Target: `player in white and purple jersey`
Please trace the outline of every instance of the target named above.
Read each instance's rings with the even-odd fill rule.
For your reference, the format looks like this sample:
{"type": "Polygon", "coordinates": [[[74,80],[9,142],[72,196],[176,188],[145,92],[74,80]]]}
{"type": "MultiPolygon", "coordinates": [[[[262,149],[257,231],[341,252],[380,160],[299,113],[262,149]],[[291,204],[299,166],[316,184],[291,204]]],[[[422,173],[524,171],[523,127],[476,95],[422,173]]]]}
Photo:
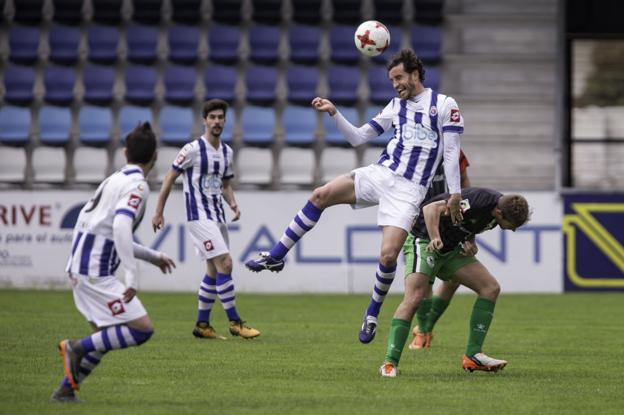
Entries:
{"type": "Polygon", "coordinates": [[[270,252],[261,253],[259,258],[247,262],[246,266],[253,271],[269,270],[280,271],[284,265],[283,258],[299,239],[316,224],[325,208],[339,204],[349,204],[354,208],[359,208],[379,205],[377,223],[382,229],[382,244],[373,295],[365,314],[359,337],[361,343],[369,343],[375,336],[379,311],[395,276],[397,257],[416,217],[438,164],[444,158],[444,168],[450,193],[449,208],[454,222],[461,219],[460,209],[459,136],[463,131],[463,120],[455,100],[423,86],[424,76],[424,66],[412,50],[404,49],[397,53],[388,64],[388,75],[398,96],[390,101],[383,111],[366,124],[358,128],[354,126],[342,116],[331,101],[318,97],[312,101],[313,107],[321,112],[326,112],[335,119],[338,128],[352,146],[358,146],[379,135],[390,128],[394,128],[395,134],[382,153],[377,164],[355,169],[350,173],[336,178],[315,190],[306,205],[299,211],[278,242],[270,252]]]}
{"type": "Polygon", "coordinates": [[[168,256],[133,242],[133,232],[142,219],[149,190],[145,177],[151,169],[156,159],[156,138],[148,122],[136,127],[126,138],[125,142],[128,164],[102,182],[93,197],[81,210],[74,230],[70,256],[66,268],[71,282],[75,304],[80,312],[92,326],[95,333],[80,340],[62,340],[59,345],[64,367],[65,377],[52,396],[52,400],[72,402],[76,400],[74,391],[99,363],[105,353],[111,350],[137,346],[147,341],[153,335],[153,326],[145,309],[136,295],[137,257],[158,266],[163,272],[170,272],[175,265],[168,256]],[[121,262],[125,270],[125,284],[118,280],[114,274],[121,262]]]}
{"type": "Polygon", "coordinates": [[[229,330],[232,335],[247,338],[253,338],[260,335],[259,331],[246,325],[237,312],[235,301],[235,290],[232,278],[232,260],[229,250],[227,226],[223,202],[225,200],[234,214],[233,221],[239,220],[240,213],[230,181],[233,177],[233,152],[230,146],[220,140],[226,119],[228,104],[221,99],[213,99],[204,103],[202,114],[205,130],[204,135],[184,146],[179,152],[163,182],[155,214],[152,220],[154,232],[164,226],[164,208],[174,182],[179,176],[183,174],[183,188],[189,232],[196,251],[202,260],[206,260],[206,272],[200,285],[198,295],[198,315],[193,333],[194,337],[211,339],[220,338],[210,323],[210,313],[216,298],[220,300],[230,322],[229,330]]]}

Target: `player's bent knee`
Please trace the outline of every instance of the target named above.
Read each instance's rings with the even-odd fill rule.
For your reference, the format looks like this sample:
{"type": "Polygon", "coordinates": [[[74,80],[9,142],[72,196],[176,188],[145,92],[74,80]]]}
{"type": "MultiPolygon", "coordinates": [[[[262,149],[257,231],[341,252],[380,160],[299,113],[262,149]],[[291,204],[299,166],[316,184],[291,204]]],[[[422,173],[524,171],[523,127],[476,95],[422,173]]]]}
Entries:
{"type": "Polygon", "coordinates": [[[495,300],[499,295],[501,290],[500,286],[497,281],[494,281],[482,289],[480,293],[480,296],[490,299],[495,300]]]}
{"type": "Polygon", "coordinates": [[[154,333],[154,332],[153,328],[149,330],[140,330],[132,328],[130,328],[130,332],[137,346],[142,344],[146,342],[151,338],[154,333]]]}

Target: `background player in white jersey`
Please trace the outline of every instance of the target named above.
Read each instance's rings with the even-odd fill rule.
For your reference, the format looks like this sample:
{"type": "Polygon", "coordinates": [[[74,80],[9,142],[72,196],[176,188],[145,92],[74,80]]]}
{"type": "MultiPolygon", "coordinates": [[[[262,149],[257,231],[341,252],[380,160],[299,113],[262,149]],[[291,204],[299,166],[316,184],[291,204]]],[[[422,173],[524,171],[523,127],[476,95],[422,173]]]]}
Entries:
{"type": "Polygon", "coordinates": [[[261,253],[258,259],[247,261],[246,266],[253,271],[267,270],[280,271],[284,265],[283,258],[299,239],[316,224],[325,208],[339,204],[350,204],[354,209],[379,205],[377,223],[382,229],[382,243],[373,295],[366,311],[358,339],[363,343],[368,343],[374,339],[379,311],[395,275],[397,258],[413,222],[419,212],[418,208],[424,198],[434,173],[442,158],[449,188],[452,195],[447,203],[454,221],[462,219],[459,209],[460,192],[459,155],[459,136],[463,131],[463,122],[457,104],[453,98],[443,95],[423,86],[424,76],[424,66],[411,49],[404,49],[394,55],[388,65],[388,76],[398,96],[392,100],[379,114],[366,124],[358,128],[354,126],[343,117],[331,101],[318,97],[312,101],[313,108],[321,112],[326,112],[335,119],[338,128],[352,146],[357,146],[383,133],[393,126],[395,132],[376,164],[356,169],[348,174],[336,178],[315,190],[306,205],[299,211],[278,242],[270,252],[261,253]]]}
{"type": "Polygon", "coordinates": [[[175,263],[166,255],[133,242],[132,234],[142,219],[149,190],[145,177],[151,169],[156,159],[156,138],[148,122],[138,125],[125,139],[125,152],[128,164],[101,183],[94,196],[81,210],[74,230],[71,251],[66,270],[69,274],[75,303],[78,309],[92,326],[94,333],[80,340],[62,340],[59,345],[64,367],[65,377],[52,396],[53,401],[76,401],[74,391],[99,363],[105,353],[111,350],[137,346],[147,341],[153,335],[153,327],[147,312],[136,295],[137,258],[145,260],[157,266],[164,272],[170,272],[175,263]],[[114,273],[121,262],[125,269],[125,285],[115,277],[114,273]]]}
{"type": "Polygon", "coordinates": [[[221,302],[230,322],[229,330],[232,335],[247,338],[253,338],[260,335],[259,331],[246,325],[241,319],[236,309],[234,284],[232,278],[232,259],[229,252],[227,227],[223,203],[224,198],[234,214],[233,221],[239,220],[241,213],[236,201],[231,183],[233,176],[233,152],[230,146],[220,140],[226,119],[228,104],[221,99],[213,99],[204,103],[202,114],[205,130],[204,135],[184,146],[178,154],[163,182],[155,214],[152,220],[154,231],[162,228],[165,224],[163,213],[168,196],[177,177],[184,173],[184,193],[189,232],[197,253],[206,263],[206,272],[200,285],[198,295],[198,313],[196,325],[193,331],[194,337],[214,339],[219,337],[210,323],[210,313],[217,296],[221,302]]]}

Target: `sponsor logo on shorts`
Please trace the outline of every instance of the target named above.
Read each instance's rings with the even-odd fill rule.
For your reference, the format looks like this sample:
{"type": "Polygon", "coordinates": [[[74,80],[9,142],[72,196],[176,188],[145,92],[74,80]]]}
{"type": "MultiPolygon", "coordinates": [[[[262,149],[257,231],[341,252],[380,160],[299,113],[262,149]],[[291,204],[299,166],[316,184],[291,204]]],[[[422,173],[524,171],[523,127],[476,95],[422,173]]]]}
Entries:
{"type": "Polygon", "coordinates": [[[434,268],[435,266],[435,261],[433,257],[432,256],[428,256],[426,259],[426,261],[429,266],[429,267],[434,268]]]}
{"type": "Polygon", "coordinates": [[[141,196],[134,194],[130,194],[128,201],[128,206],[133,207],[131,208],[137,209],[139,206],[142,200],[141,196]]]}
{"type": "Polygon", "coordinates": [[[460,118],[460,113],[458,109],[451,109],[450,117],[450,121],[455,123],[460,122],[461,116],[460,118]]]}
{"type": "Polygon", "coordinates": [[[114,316],[121,314],[125,312],[125,309],[123,303],[120,299],[119,299],[108,302],[107,304],[112,313],[113,317],[114,316]]]}
{"type": "Polygon", "coordinates": [[[214,246],[211,240],[207,240],[203,242],[204,246],[206,250],[206,251],[210,251],[214,249],[214,246]]]}

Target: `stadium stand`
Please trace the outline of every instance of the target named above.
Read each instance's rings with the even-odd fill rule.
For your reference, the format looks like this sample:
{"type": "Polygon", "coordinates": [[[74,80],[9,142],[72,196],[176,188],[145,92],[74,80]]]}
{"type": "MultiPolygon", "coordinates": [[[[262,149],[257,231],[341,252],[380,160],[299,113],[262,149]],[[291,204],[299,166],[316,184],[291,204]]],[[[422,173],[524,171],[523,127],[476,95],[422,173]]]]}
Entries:
{"type": "Polygon", "coordinates": [[[293,10],[292,17],[295,22],[313,25],[318,25],[322,19],[321,6],[322,8],[322,0],[291,0],[292,8],[293,10]]]}
{"type": "Polygon", "coordinates": [[[104,147],[108,145],[111,139],[111,131],[113,124],[113,118],[110,108],[86,105],[80,108],[78,117],[79,139],[80,143],[90,146],[99,147],[104,147]]]}
{"type": "Polygon", "coordinates": [[[194,26],[176,25],[168,29],[168,40],[169,52],[168,56],[169,60],[175,63],[186,64],[188,65],[197,63],[200,33],[198,28],[194,26]]]}
{"type": "Polygon", "coordinates": [[[230,103],[234,103],[235,95],[236,79],[237,75],[234,67],[219,65],[211,65],[206,67],[204,74],[205,98],[208,99],[218,97],[230,103]]]}
{"type": "Polygon", "coordinates": [[[332,10],[332,21],[336,23],[356,25],[363,21],[361,17],[361,9],[364,3],[360,0],[331,0],[332,10]]]}
{"type": "Polygon", "coordinates": [[[183,107],[173,106],[166,106],[161,109],[160,116],[160,140],[163,145],[181,147],[191,140],[191,134],[193,126],[193,114],[192,109],[183,107]]]}
{"type": "Polygon", "coordinates": [[[258,24],[254,24],[249,29],[250,59],[254,62],[269,65],[274,65],[279,59],[280,30],[278,27],[258,24]]]}
{"type": "Polygon", "coordinates": [[[294,65],[289,65],[287,72],[287,85],[288,89],[287,98],[289,102],[302,105],[308,105],[317,94],[317,87],[319,80],[319,71],[314,67],[310,67],[294,65]]]}
{"type": "Polygon", "coordinates": [[[71,104],[74,99],[74,89],[76,78],[75,67],[65,67],[49,65],[44,68],[45,102],[55,105],[62,105],[67,106],[71,104]]]}
{"type": "Polygon", "coordinates": [[[218,24],[212,24],[208,32],[209,52],[209,59],[215,62],[227,64],[232,64],[238,61],[239,53],[240,35],[240,31],[237,26],[233,26],[218,24]]]}
{"type": "Polygon", "coordinates": [[[35,78],[35,71],[29,67],[14,65],[9,65],[5,67],[3,76],[4,78],[4,87],[5,91],[4,96],[4,101],[19,105],[30,105],[34,98],[33,89],[35,78]]]}
{"type": "Polygon", "coordinates": [[[422,59],[425,63],[438,63],[441,59],[441,54],[442,52],[441,47],[442,35],[441,28],[437,26],[421,26],[419,25],[412,28],[411,35],[412,46],[421,60],[422,59]]]}
{"type": "Polygon", "coordinates": [[[148,105],[155,99],[155,89],[157,77],[156,69],[152,66],[133,65],[126,68],[125,75],[125,85],[126,87],[125,100],[131,103],[141,105],[148,105]]]}
{"type": "Polygon", "coordinates": [[[128,54],[127,58],[130,62],[145,64],[153,64],[157,59],[157,55],[156,48],[158,40],[158,29],[154,27],[144,25],[134,24],[128,27],[126,39],[127,37],[128,54]]]}
{"type": "Polygon", "coordinates": [[[93,14],[92,18],[94,22],[110,25],[119,25],[122,20],[121,9],[123,0],[92,0],[93,14]]]}
{"type": "Polygon", "coordinates": [[[353,33],[354,33],[358,25],[342,25],[334,24],[330,30],[330,45],[331,51],[330,58],[333,62],[343,64],[356,64],[361,55],[354,45],[353,33]]]}
{"type": "Polygon", "coordinates": [[[42,8],[43,10],[44,0],[21,0],[14,2],[15,12],[13,19],[14,21],[22,24],[31,25],[36,25],[42,22],[43,17],[42,8]]]}
{"type": "Polygon", "coordinates": [[[242,9],[243,0],[213,0],[212,3],[213,8],[212,13],[212,17],[215,21],[231,25],[237,25],[241,23],[242,9]]]}
{"type": "Polygon", "coordinates": [[[132,0],[133,11],[132,16],[132,20],[138,23],[149,25],[156,25],[160,23],[162,14],[163,0],[132,0]]]}
{"type": "Polygon", "coordinates": [[[335,66],[330,67],[328,74],[329,94],[329,99],[338,105],[355,105],[359,97],[358,92],[358,84],[360,76],[360,71],[357,67],[333,65],[335,66]]]}
{"type": "Polygon", "coordinates": [[[84,0],[53,0],[52,2],[54,10],[53,14],[53,18],[56,22],[67,25],[78,26],[82,22],[83,14],[82,16],[84,0]]]}
{"type": "Polygon", "coordinates": [[[400,25],[403,21],[404,17],[406,14],[403,0],[374,0],[373,4],[374,8],[374,19],[378,21],[383,22],[386,26],[391,25],[400,25]]]}
{"type": "Polygon", "coordinates": [[[282,19],[282,14],[283,0],[252,0],[252,20],[256,22],[261,23],[276,25],[280,23],[282,19]]]}
{"type": "Polygon", "coordinates": [[[30,109],[26,108],[11,106],[6,106],[0,107],[0,143],[6,146],[20,147],[24,147],[30,142],[30,132],[32,120],[30,109]]]}
{"type": "Polygon", "coordinates": [[[88,45],[88,58],[91,62],[106,64],[114,64],[117,60],[117,50],[119,42],[119,33],[118,28],[93,24],[88,29],[87,37],[88,45]]]}
{"type": "Polygon", "coordinates": [[[387,28],[390,34],[391,39],[390,44],[384,53],[380,55],[373,57],[374,62],[385,66],[385,64],[389,56],[393,56],[397,52],[399,51],[402,46],[402,31],[400,26],[393,26],[387,25],[387,28]]]}
{"type": "Polygon", "coordinates": [[[313,64],[319,61],[320,58],[319,51],[321,32],[319,27],[299,24],[290,25],[288,37],[289,39],[289,58],[291,62],[299,64],[313,64]]]}
{"type": "Polygon", "coordinates": [[[246,98],[248,102],[257,105],[270,105],[274,103],[276,98],[277,71],[275,67],[259,66],[252,66],[247,69],[246,76],[246,98]]]}
{"type": "Polygon", "coordinates": [[[194,91],[196,80],[196,73],[195,68],[191,67],[175,65],[168,65],[165,70],[164,80],[165,86],[165,100],[173,104],[184,105],[191,104],[194,99],[194,91]]]}
{"type": "Polygon", "coordinates": [[[15,63],[29,65],[34,64],[38,59],[38,50],[40,42],[40,29],[37,27],[14,25],[9,30],[9,38],[10,52],[9,59],[15,63]]]}
{"type": "Polygon", "coordinates": [[[115,73],[112,67],[88,64],[84,69],[83,73],[84,95],[83,99],[87,102],[100,105],[111,104],[114,98],[113,91],[115,77],[115,73]]]}
{"type": "Polygon", "coordinates": [[[55,63],[66,65],[75,64],[78,60],[78,49],[80,38],[80,28],[61,25],[55,25],[50,29],[49,36],[49,43],[50,49],[49,60],[55,63]]]}

